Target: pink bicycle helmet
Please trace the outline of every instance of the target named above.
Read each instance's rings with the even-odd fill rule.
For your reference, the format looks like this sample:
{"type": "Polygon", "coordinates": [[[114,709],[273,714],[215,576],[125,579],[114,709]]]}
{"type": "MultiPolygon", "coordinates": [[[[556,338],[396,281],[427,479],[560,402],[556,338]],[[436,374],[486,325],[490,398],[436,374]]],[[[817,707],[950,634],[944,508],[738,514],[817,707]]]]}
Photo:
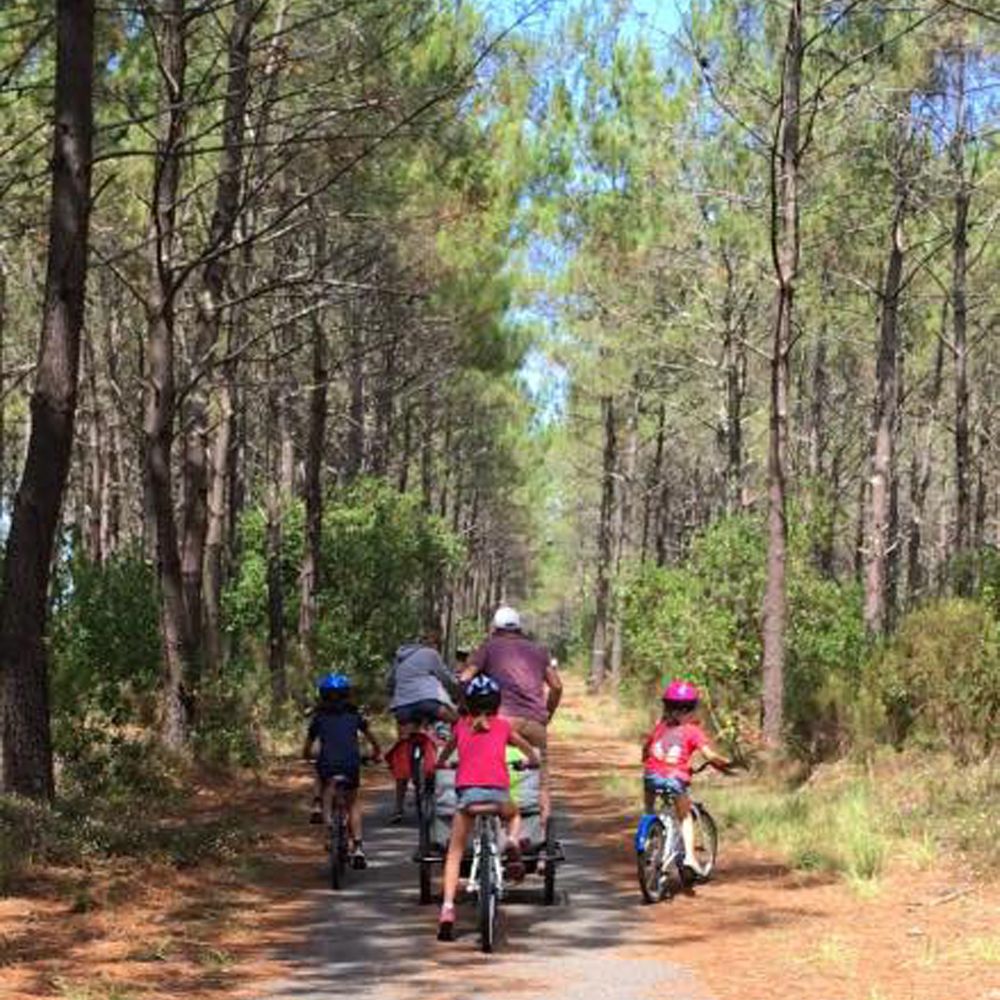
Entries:
{"type": "Polygon", "coordinates": [[[698,688],[691,682],[680,679],[673,679],[664,690],[662,699],[667,702],[693,706],[697,705],[700,695],[698,688]]]}

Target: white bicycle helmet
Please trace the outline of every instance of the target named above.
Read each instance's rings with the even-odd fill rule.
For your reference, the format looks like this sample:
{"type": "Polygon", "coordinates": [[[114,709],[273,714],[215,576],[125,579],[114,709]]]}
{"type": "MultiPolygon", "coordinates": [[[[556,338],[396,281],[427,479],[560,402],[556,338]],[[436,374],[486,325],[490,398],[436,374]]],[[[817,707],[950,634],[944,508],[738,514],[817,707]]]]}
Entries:
{"type": "Polygon", "coordinates": [[[521,621],[519,613],[513,608],[506,605],[501,605],[496,611],[493,618],[493,629],[503,631],[516,631],[521,629],[521,621]]]}

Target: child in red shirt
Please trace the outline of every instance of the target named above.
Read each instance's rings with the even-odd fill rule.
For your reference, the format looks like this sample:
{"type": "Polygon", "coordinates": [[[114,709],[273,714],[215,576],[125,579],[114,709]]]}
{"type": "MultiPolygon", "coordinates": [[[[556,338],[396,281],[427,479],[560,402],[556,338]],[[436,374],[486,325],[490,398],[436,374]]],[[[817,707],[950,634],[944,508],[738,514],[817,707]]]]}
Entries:
{"type": "Polygon", "coordinates": [[[513,731],[509,721],[497,715],[500,704],[500,688],[492,678],[481,675],[471,679],[465,690],[465,705],[468,711],[455,725],[452,737],[438,758],[443,763],[457,746],[458,760],[455,782],[457,797],[457,808],[452,821],[451,835],[443,875],[443,900],[438,929],[438,940],[452,941],[454,937],[455,901],[459,880],[461,862],[475,817],[468,811],[472,806],[497,805],[500,816],[508,823],[506,854],[512,876],[523,875],[519,849],[520,815],[510,795],[510,777],[506,760],[507,744],[514,745],[524,753],[532,766],[539,766],[538,752],[523,737],[513,731]]]}
{"type": "Polygon", "coordinates": [[[645,808],[647,813],[653,812],[656,793],[666,791],[673,794],[681,829],[685,852],[684,865],[699,875],[704,875],[694,853],[694,829],[689,788],[692,776],[691,759],[695,752],[701,752],[708,762],[720,770],[728,768],[731,762],[713,749],[699,723],[693,716],[698,706],[699,694],[696,686],[684,680],[673,680],[666,688],[663,695],[663,716],[643,744],[643,757],[645,808]]]}

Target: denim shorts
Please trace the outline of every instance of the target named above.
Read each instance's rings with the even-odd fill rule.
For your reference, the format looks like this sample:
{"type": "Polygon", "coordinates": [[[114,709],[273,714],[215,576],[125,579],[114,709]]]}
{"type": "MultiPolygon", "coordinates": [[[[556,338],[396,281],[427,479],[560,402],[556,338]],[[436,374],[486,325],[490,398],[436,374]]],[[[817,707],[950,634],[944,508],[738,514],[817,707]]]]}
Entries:
{"type": "Polygon", "coordinates": [[[510,790],[506,788],[483,786],[468,786],[456,789],[457,795],[457,807],[460,812],[472,806],[497,804],[502,805],[508,804],[511,800],[510,790]]]}
{"type": "Polygon", "coordinates": [[[690,783],[676,777],[667,777],[650,774],[644,774],[644,785],[647,790],[656,793],[664,793],[676,796],[683,796],[688,794],[690,783]]]}

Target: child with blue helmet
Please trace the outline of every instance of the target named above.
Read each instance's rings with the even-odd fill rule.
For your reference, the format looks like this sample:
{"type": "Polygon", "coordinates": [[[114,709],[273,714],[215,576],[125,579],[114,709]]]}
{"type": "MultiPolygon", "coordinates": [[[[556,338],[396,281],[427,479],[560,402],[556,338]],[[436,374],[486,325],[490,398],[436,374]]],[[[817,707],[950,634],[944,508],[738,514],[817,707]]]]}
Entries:
{"type": "Polygon", "coordinates": [[[318,785],[321,791],[321,821],[327,826],[331,823],[334,786],[332,779],[335,775],[346,791],[352,863],[355,868],[366,867],[362,836],[362,810],[359,794],[361,757],[359,747],[359,733],[365,736],[377,760],[381,755],[380,748],[365,719],[351,700],[351,683],[343,674],[328,673],[317,682],[319,700],[310,721],[303,752],[305,758],[311,761],[314,748],[319,746],[315,761],[318,785]]]}

